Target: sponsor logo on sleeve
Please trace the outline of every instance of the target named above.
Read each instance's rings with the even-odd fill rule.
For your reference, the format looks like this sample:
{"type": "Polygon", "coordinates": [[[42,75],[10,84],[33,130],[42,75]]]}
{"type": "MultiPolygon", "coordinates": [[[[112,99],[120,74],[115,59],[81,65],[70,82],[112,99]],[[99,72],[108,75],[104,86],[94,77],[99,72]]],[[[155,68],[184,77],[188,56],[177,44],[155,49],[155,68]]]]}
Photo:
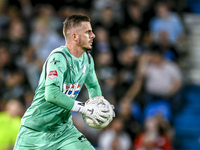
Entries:
{"type": "Polygon", "coordinates": [[[53,70],[49,72],[48,76],[50,79],[54,79],[54,78],[58,77],[58,74],[56,70],[53,70]]]}

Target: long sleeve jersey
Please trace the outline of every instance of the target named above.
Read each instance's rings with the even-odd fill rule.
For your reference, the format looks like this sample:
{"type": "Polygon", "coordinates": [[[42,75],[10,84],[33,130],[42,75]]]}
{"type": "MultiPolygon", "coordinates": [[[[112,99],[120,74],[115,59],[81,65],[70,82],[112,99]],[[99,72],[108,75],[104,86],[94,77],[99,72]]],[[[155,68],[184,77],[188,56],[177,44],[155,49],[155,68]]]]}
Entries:
{"type": "Polygon", "coordinates": [[[100,96],[102,95],[101,91],[96,75],[94,67],[94,62],[92,56],[86,52],[79,58],[76,57],[71,54],[66,46],[62,46],[50,52],[51,53],[44,64],[37,89],[36,88],[35,95],[33,101],[31,105],[27,110],[21,120],[21,124],[27,127],[31,128],[35,130],[44,130],[50,128],[59,124],[62,122],[67,122],[72,125],[71,116],[71,110],[74,104],[74,102],[78,95],[81,89],[84,84],[88,90],[89,97],[91,98],[96,96],[100,96]]]}

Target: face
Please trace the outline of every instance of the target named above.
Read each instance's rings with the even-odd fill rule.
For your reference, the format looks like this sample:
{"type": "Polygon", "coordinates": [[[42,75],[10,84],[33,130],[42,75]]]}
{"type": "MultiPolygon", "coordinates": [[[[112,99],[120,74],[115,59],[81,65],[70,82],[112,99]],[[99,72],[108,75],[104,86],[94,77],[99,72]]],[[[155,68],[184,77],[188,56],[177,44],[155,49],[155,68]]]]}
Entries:
{"type": "Polygon", "coordinates": [[[161,55],[156,53],[152,53],[150,56],[150,60],[152,64],[153,62],[153,64],[158,66],[162,64],[163,60],[161,55]]]}
{"type": "Polygon", "coordinates": [[[92,47],[93,39],[95,38],[95,34],[92,32],[92,28],[90,22],[83,22],[81,23],[82,25],[80,29],[79,28],[78,37],[79,37],[78,40],[78,45],[85,51],[90,50],[88,49],[92,49],[92,47]]]}
{"type": "Polygon", "coordinates": [[[156,9],[158,16],[165,18],[166,17],[167,17],[168,14],[168,10],[166,5],[162,4],[161,4],[157,6],[157,11],[156,9]]]}

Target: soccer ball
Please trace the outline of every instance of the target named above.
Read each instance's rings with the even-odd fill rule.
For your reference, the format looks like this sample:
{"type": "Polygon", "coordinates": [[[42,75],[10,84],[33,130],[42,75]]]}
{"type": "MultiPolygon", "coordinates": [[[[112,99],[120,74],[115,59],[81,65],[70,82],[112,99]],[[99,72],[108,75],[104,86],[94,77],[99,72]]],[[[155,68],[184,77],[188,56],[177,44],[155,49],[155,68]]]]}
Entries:
{"type": "Polygon", "coordinates": [[[94,121],[90,118],[84,115],[82,115],[82,117],[85,123],[89,126],[95,129],[101,129],[107,126],[113,119],[113,109],[109,103],[110,102],[104,102],[106,101],[99,103],[98,102],[96,109],[103,107],[108,107],[110,111],[110,113],[109,117],[108,117],[106,122],[101,122],[101,124],[99,125],[96,124],[95,121],[94,121]]]}

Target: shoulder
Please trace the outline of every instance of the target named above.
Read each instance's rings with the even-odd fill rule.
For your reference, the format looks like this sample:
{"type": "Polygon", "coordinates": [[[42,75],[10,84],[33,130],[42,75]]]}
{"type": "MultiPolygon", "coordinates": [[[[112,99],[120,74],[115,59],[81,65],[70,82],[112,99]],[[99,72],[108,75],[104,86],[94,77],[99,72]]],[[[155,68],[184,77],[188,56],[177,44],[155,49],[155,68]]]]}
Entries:
{"type": "Polygon", "coordinates": [[[67,58],[67,56],[65,52],[64,53],[64,49],[61,45],[61,47],[59,47],[53,50],[50,54],[48,59],[50,59],[47,61],[53,62],[51,61],[56,61],[54,62],[56,65],[57,62],[61,62],[65,64],[66,64],[67,58]]]}
{"type": "Polygon", "coordinates": [[[159,21],[160,23],[160,19],[156,16],[154,17],[150,20],[150,25],[154,25],[158,23],[159,21]]]}
{"type": "Polygon", "coordinates": [[[54,56],[58,56],[56,57],[63,56],[65,58],[67,58],[68,57],[67,52],[66,52],[64,47],[62,46],[60,47],[59,47],[55,49],[50,53],[49,57],[54,56]]]}
{"type": "Polygon", "coordinates": [[[92,59],[93,58],[90,52],[86,51],[88,52],[85,52],[86,55],[92,59]]]}
{"type": "Polygon", "coordinates": [[[180,71],[180,67],[178,66],[179,65],[174,62],[169,60],[166,60],[165,63],[166,68],[168,68],[168,70],[175,70],[180,71]]]}
{"type": "Polygon", "coordinates": [[[89,64],[93,64],[94,62],[92,55],[88,52],[85,52],[84,54],[86,58],[87,56],[88,62],[89,64]]]}
{"type": "Polygon", "coordinates": [[[166,65],[171,67],[172,66],[178,67],[178,66],[174,61],[167,59],[164,60],[164,61],[166,65]]]}
{"type": "Polygon", "coordinates": [[[175,20],[179,20],[180,18],[178,14],[174,12],[171,12],[170,15],[171,19],[175,20]]]}

